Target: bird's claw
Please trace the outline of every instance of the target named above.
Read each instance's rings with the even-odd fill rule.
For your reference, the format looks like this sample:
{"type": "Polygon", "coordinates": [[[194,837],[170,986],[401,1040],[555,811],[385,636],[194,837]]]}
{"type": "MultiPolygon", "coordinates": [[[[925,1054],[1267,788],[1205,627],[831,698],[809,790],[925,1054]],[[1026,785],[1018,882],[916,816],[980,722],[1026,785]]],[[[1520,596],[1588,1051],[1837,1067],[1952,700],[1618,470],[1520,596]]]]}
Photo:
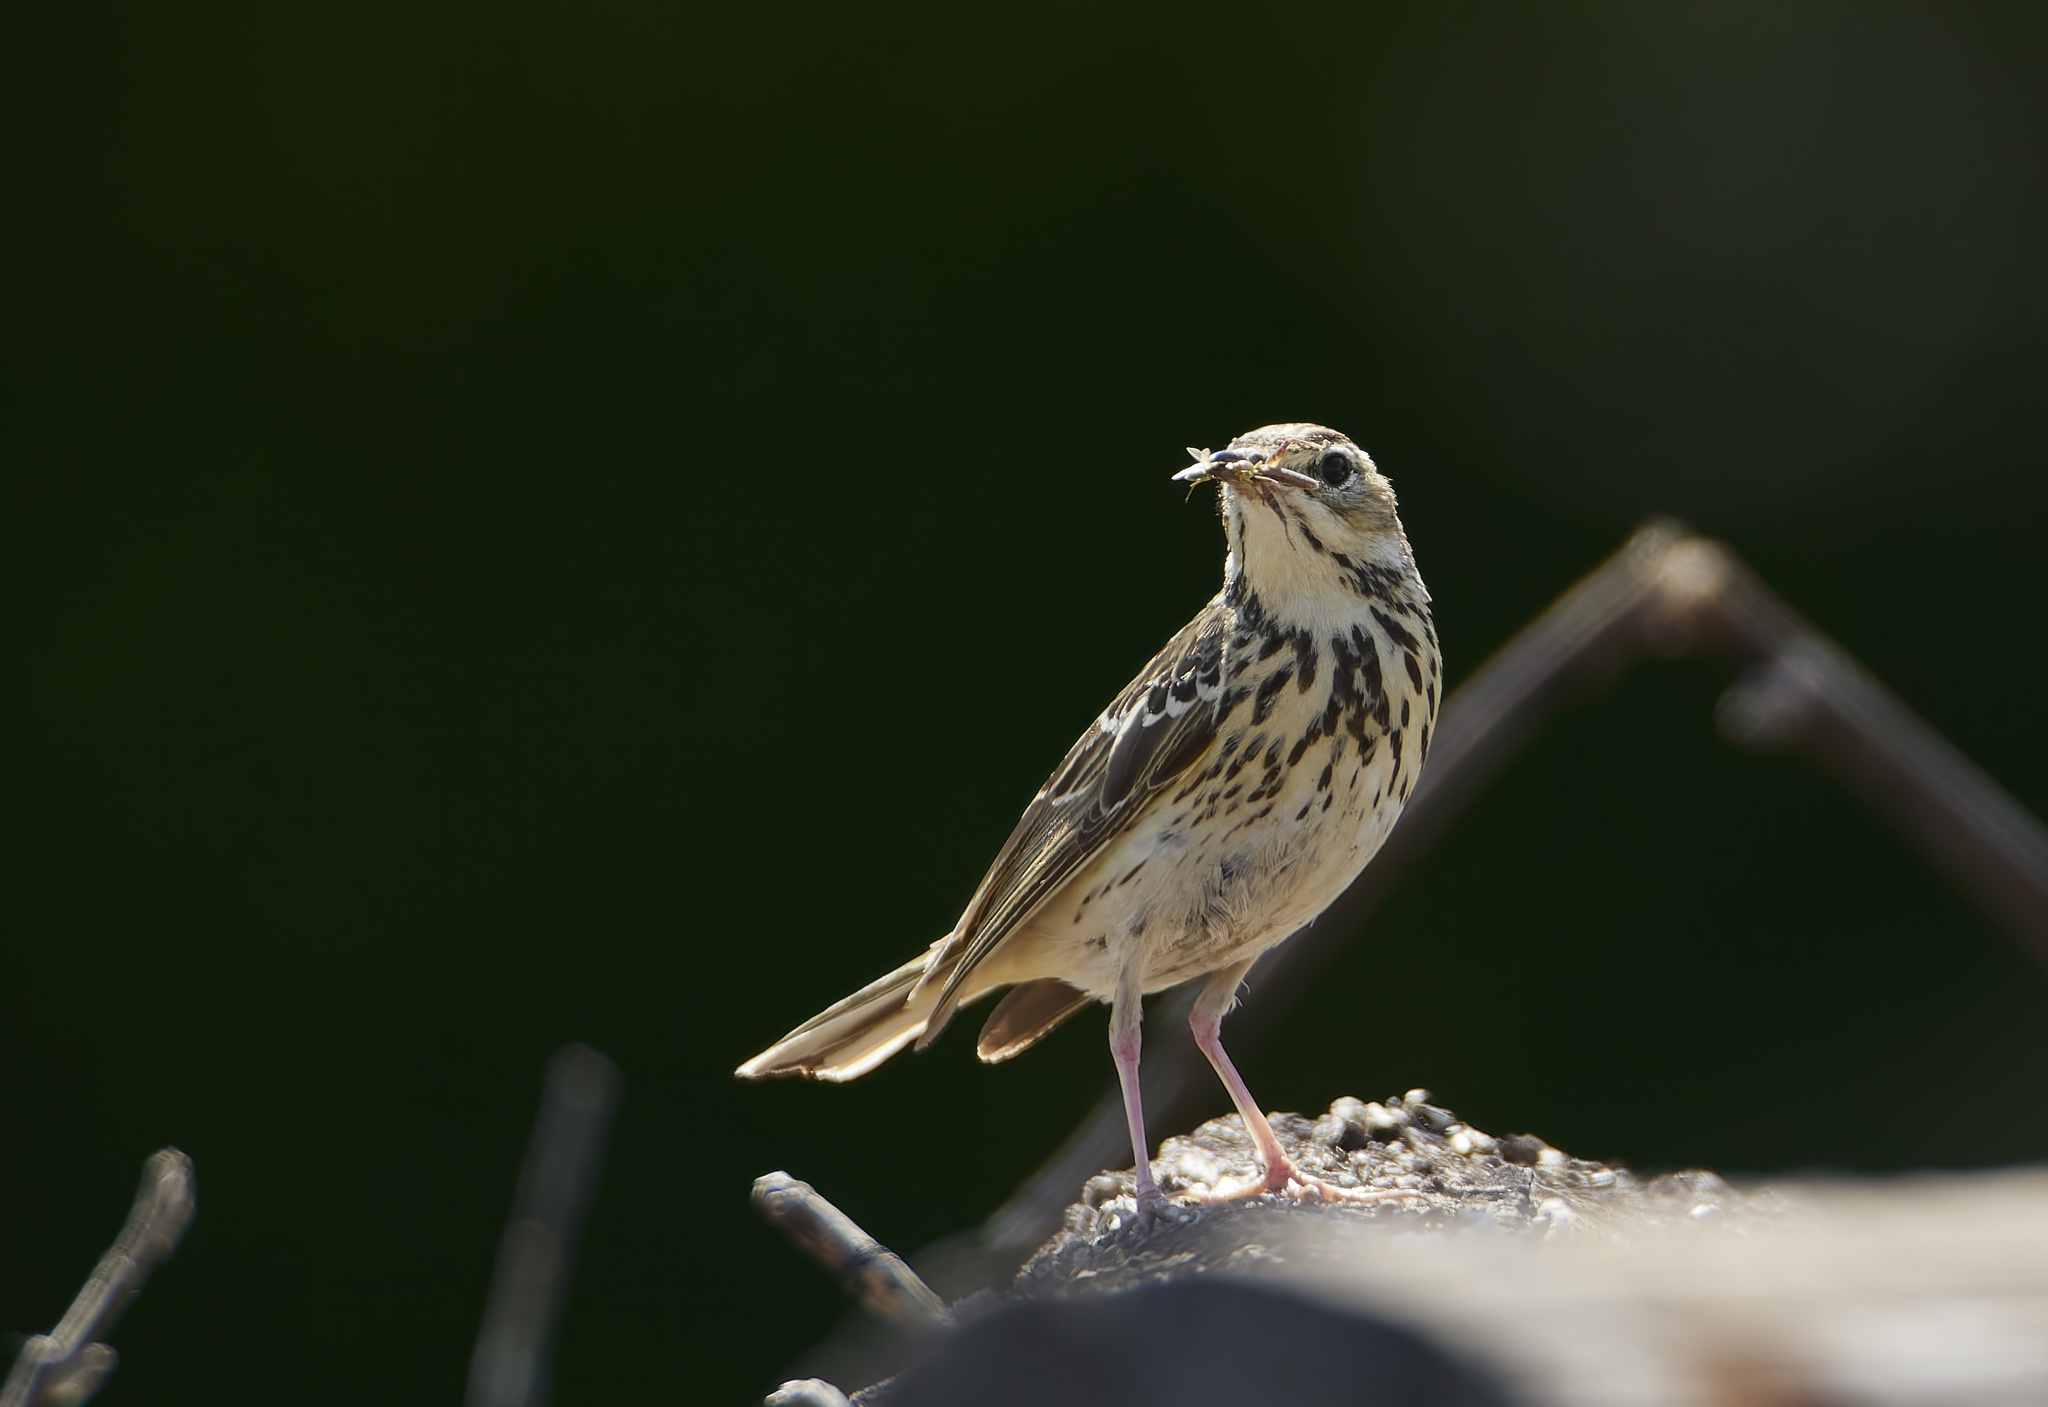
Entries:
{"type": "Polygon", "coordinates": [[[1286,1195],[1298,1199],[1359,1205],[1424,1197],[1420,1190],[1346,1187],[1303,1173],[1289,1163],[1282,1163],[1268,1169],[1262,1176],[1243,1186],[1201,1194],[1197,1200],[1207,1203],[1243,1200],[1269,1195],[1286,1195]]]}
{"type": "Polygon", "coordinates": [[[1418,1189],[1388,1189],[1357,1187],[1346,1187],[1296,1173],[1288,1182],[1285,1190],[1298,1198],[1357,1204],[1373,1204],[1393,1200],[1421,1199],[1426,1195],[1418,1189]]]}
{"type": "Polygon", "coordinates": [[[1135,1195],[1133,1209],[1128,1220],[1140,1230],[1148,1232],[1160,1224],[1178,1224],[1190,1220],[1193,1215],[1192,1209],[1171,1199],[1156,1187],[1141,1190],[1135,1195]]]}

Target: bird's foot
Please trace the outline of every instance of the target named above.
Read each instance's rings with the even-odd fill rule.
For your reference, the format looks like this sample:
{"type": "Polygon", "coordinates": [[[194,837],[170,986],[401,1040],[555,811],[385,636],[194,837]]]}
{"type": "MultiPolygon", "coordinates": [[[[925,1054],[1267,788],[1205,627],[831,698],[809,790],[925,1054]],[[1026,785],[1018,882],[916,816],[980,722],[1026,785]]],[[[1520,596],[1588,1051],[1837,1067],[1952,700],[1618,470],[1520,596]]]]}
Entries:
{"type": "Polygon", "coordinates": [[[1148,1177],[1132,1189],[1132,1208],[1127,1213],[1120,1207],[1115,1209],[1116,1224],[1120,1227],[1134,1226],[1142,1233],[1148,1233],[1160,1225],[1173,1225],[1188,1221],[1194,1214],[1190,1207],[1169,1197],[1148,1177]]]}
{"type": "Polygon", "coordinates": [[[1355,1204],[1375,1204],[1379,1202],[1421,1199],[1426,1194],[1414,1189],[1389,1189],[1358,1187],[1346,1187],[1296,1172],[1281,1190],[1302,1199],[1355,1204]]]}
{"type": "Polygon", "coordinates": [[[1174,1224],[1188,1220],[1192,1214],[1189,1208],[1169,1198],[1163,1191],[1154,1186],[1139,1190],[1135,1199],[1134,1222],[1142,1230],[1149,1231],[1159,1224],[1174,1224]]]}
{"type": "Polygon", "coordinates": [[[1247,1199],[1268,1195],[1288,1195],[1299,1199],[1359,1205],[1423,1197],[1424,1193],[1409,1189],[1387,1189],[1341,1186],[1302,1172],[1287,1159],[1277,1158],[1267,1162],[1262,1176],[1245,1185],[1219,1189],[1194,1195],[1196,1201],[1209,1204],[1247,1199]]]}

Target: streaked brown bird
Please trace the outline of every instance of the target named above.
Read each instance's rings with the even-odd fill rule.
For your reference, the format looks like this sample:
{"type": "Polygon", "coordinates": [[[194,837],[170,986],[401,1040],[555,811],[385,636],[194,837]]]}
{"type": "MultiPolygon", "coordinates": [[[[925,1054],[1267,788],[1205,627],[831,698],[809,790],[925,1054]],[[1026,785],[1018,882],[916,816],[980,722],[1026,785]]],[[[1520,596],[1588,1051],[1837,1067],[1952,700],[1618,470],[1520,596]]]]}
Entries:
{"type": "Polygon", "coordinates": [[[1007,986],[979,1035],[978,1055],[991,1063],[1020,1054],[1092,999],[1110,1004],[1110,1044],[1122,1087],[1134,1152],[1137,1213],[1148,1221],[1167,1204],[1150,1171],[1139,1090],[1141,996],[1206,974],[1190,1019],[1195,1038],[1227,1089],[1261,1155],[1265,1177],[1250,1190],[1361,1199],[1389,1194],[1336,1187],[1298,1174],[1220,1043],[1220,1023],[1253,961],[1318,916],[1377,852],[1410,794],[1428,750],[1441,690],[1438,636],[1389,483],[1351,439],[1319,425],[1292,422],[1252,431],[1173,476],[1187,483],[1217,482],[1229,547],[1222,589],[1090,726],[1031,802],[953,930],[919,956],[800,1026],[737,1071],[750,1079],[791,1072],[838,1082],[861,1076],[909,1042],[929,1045],[959,1007],[1007,986]]]}

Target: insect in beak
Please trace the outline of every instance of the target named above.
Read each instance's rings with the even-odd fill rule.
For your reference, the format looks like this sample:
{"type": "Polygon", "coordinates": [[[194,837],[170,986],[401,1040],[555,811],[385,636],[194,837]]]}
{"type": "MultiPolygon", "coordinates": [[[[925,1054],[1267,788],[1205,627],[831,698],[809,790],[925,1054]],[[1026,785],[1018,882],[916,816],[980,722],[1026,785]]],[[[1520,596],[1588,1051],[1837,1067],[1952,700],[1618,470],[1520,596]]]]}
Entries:
{"type": "Polygon", "coordinates": [[[1172,476],[1175,481],[1196,484],[1213,481],[1239,483],[1262,482],[1300,489],[1311,489],[1317,486],[1317,480],[1310,476],[1279,465],[1277,454],[1268,459],[1257,459],[1243,451],[1227,449],[1211,453],[1190,448],[1189,452],[1198,462],[1172,476]]]}

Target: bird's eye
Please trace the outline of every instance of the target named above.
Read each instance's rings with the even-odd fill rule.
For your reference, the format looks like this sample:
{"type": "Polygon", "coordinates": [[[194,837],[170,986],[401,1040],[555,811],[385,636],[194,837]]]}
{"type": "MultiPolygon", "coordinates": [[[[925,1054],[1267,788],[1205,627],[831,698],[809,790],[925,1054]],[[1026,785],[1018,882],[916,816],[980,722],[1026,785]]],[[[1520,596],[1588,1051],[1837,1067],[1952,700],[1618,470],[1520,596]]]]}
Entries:
{"type": "Polygon", "coordinates": [[[1355,466],[1350,456],[1339,450],[1333,449],[1324,453],[1318,462],[1317,473],[1326,486],[1334,488],[1344,484],[1355,472],[1355,466]]]}

